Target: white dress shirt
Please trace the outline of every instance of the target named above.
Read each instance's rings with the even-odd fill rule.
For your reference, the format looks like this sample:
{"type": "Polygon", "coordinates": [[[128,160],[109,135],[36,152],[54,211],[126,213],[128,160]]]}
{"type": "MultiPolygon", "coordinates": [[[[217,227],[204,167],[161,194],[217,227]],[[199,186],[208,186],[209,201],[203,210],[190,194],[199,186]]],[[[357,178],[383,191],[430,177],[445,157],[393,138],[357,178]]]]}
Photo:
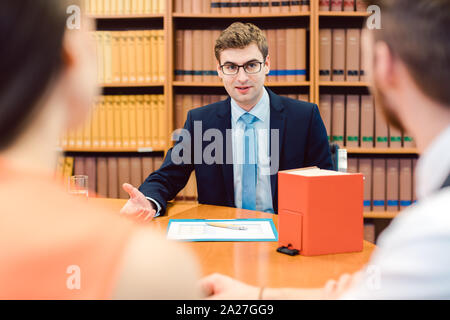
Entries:
{"type": "MultiPolygon", "coordinates": [[[[254,124],[256,133],[257,153],[257,173],[256,196],[256,210],[259,211],[274,213],[272,199],[270,176],[269,150],[270,136],[270,99],[265,87],[263,95],[259,102],[248,112],[258,119],[254,124]]],[[[233,161],[233,170],[234,186],[235,206],[242,209],[242,177],[244,158],[244,147],[243,138],[245,130],[245,124],[240,118],[246,111],[240,107],[232,98],[231,101],[231,114],[233,161]]]]}
{"type": "Polygon", "coordinates": [[[437,137],[427,149],[417,163],[416,174],[416,186],[418,202],[400,213],[392,222],[390,226],[380,235],[377,247],[367,267],[363,272],[363,279],[343,295],[342,299],[450,299],[450,187],[439,190],[450,171],[450,125],[437,137]]]}

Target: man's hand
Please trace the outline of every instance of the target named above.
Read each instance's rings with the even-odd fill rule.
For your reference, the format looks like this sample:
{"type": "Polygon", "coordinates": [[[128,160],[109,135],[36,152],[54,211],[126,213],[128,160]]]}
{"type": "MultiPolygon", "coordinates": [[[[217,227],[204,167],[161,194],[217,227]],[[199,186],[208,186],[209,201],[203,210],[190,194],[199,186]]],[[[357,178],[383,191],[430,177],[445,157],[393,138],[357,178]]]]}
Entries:
{"type": "Polygon", "coordinates": [[[138,189],[127,183],[124,183],[122,187],[125,191],[129,194],[130,198],[119,213],[132,216],[137,218],[135,219],[143,218],[144,221],[151,219],[155,216],[156,212],[155,208],[153,207],[153,203],[146,198],[138,189]]]}
{"type": "Polygon", "coordinates": [[[363,279],[363,272],[360,271],[353,274],[347,274],[349,273],[344,274],[337,280],[328,280],[323,289],[324,299],[338,299],[347,291],[363,279]]]}
{"type": "Polygon", "coordinates": [[[256,300],[259,296],[260,288],[248,285],[224,275],[215,273],[200,280],[200,288],[206,299],[231,300],[256,300]]]}

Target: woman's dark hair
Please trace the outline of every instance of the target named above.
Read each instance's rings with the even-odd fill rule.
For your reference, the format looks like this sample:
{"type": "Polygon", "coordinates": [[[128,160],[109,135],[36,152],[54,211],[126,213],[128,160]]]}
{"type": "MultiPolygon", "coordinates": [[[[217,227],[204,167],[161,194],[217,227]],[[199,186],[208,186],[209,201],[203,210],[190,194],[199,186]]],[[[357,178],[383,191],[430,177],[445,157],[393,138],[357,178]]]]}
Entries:
{"type": "Polygon", "coordinates": [[[62,68],[62,47],[67,15],[65,14],[67,2],[59,0],[2,0],[0,6],[0,150],[4,150],[14,142],[27,126],[35,114],[46,91],[52,81],[62,68]]]}

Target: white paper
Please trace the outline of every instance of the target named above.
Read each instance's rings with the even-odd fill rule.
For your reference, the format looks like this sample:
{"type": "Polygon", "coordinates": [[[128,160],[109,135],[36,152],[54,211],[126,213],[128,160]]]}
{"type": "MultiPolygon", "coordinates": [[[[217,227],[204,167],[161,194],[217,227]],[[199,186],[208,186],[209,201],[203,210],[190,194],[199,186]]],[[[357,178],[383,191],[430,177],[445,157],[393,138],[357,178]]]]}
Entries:
{"type": "Polygon", "coordinates": [[[272,228],[271,221],[267,220],[248,221],[224,220],[204,220],[200,221],[196,220],[190,221],[183,221],[171,220],[171,221],[167,235],[167,239],[178,240],[207,241],[236,241],[257,240],[265,241],[276,240],[276,236],[272,228]],[[207,222],[217,222],[240,226],[245,226],[247,230],[237,230],[226,228],[211,226],[207,225],[207,222]]]}

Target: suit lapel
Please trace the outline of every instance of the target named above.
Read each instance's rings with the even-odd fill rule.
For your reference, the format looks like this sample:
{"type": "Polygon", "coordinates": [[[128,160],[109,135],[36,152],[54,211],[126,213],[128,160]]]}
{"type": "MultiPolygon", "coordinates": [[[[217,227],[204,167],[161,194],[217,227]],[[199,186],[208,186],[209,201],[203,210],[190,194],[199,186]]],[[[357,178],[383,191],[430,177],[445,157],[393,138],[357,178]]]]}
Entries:
{"type": "MultiPolygon", "coordinates": [[[[277,152],[278,153],[273,155],[273,156],[279,166],[281,159],[285,127],[285,116],[283,112],[284,108],[280,97],[273,93],[270,89],[266,88],[270,98],[270,129],[273,130],[273,129],[278,130],[279,135],[278,142],[278,147],[276,150],[272,150],[272,137],[270,138],[270,142],[269,151],[272,160],[272,151],[277,152]]],[[[276,174],[271,175],[271,184],[272,198],[275,212],[277,209],[277,173],[276,174]]],[[[278,172],[279,168],[277,168],[276,172],[278,172]]]]}
{"type": "Polygon", "coordinates": [[[234,192],[234,183],[233,160],[232,142],[231,135],[231,101],[229,97],[228,99],[223,102],[223,105],[219,107],[218,115],[218,128],[221,132],[224,138],[223,151],[223,159],[224,163],[222,166],[222,171],[224,179],[225,188],[227,193],[227,200],[229,204],[233,206],[235,205],[234,192]]]}

